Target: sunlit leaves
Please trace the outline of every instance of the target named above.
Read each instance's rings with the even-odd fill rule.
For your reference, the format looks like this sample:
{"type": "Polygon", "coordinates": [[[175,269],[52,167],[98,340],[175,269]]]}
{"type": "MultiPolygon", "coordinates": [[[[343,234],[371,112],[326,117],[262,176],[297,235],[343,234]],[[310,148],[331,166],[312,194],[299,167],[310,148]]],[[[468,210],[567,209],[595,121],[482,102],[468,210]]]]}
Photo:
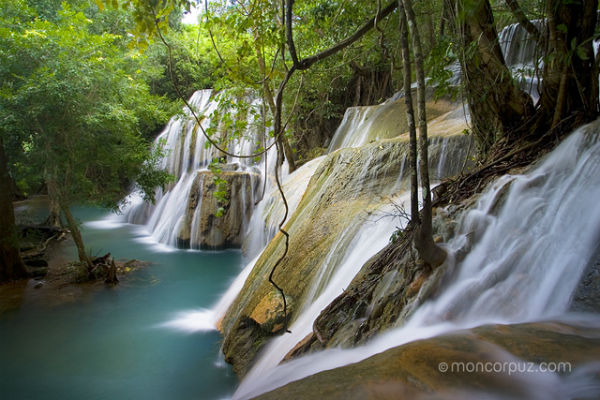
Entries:
{"type": "MultiPolygon", "coordinates": [[[[90,28],[93,22],[80,10],[64,4],[52,19],[36,18],[21,20],[18,29],[0,30],[0,39],[3,56],[0,60],[0,117],[2,134],[12,146],[11,157],[16,165],[27,165],[37,168],[29,171],[32,179],[43,179],[51,173],[59,185],[61,197],[65,203],[90,201],[109,206],[123,196],[128,181],[140,175],[145,182],[157,183],[164,180],[165,175],[159,171],[151,171],[152,164],[148,144],[140,134],[150,121],[164,120],[146,86],[132,70],[136,68],[120,43],[121,36],[110,33],[94,33],[90,28]]],[[[12,21],[0,18],[0,27],[12,21]]]]}

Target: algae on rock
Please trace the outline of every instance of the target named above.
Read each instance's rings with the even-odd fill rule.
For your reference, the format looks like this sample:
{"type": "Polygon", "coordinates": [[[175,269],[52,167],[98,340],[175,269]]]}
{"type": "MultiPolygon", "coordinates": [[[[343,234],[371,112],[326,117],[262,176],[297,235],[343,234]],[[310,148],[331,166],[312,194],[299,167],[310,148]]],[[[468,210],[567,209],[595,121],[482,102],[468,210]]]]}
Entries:
{"type": "Polygon", "coordinates": [[[226,182],[226,195],[227,203],[223,205],[223,216],[216,215],[220,205],[214,194],[217,189],[213,172],[206,170],[199,170],[196,174],[189,194],[183,219],[178,228],[177,243],[179,247],[192,248],[212,249],[230,247],[241,247],[244,233],[251,216],[261,179],[259,173],[244,171],[227,171],[219,173],[219,177],[226,182]]]}
{"type": "MultiPolygon", "coordinates": [[[[257,397],[262,400],[287,398],[300,399],[326,398],[365,399],[430,398],[434,393],[436,398],[480,398],[483,389],[488,397],[492,393],[504,398],[532,398],[540,389],[535,380],[542,371],[535,368],[544,361],[547,366],[564,367],[565,371],[558,371],[566,381],[572,373],[578,376],[577,397],[587,398],[583,389],[578,371],[588,369],[588,378],[597,380],[598,368],[597,361],[600,356],[600,337],[597,327],[591,327],[549,322],[512,325],[489,325],[404,344],[356,363],[322,372],[291,383],[257,397]],[[499,366],[505,368],[490,374],[489,369],[499,366]],[[531,367],[535,373],[521,372],[531,367]]],[[[597,387],[589,386],[597,395],[597,387]]]]}
{"type": "MultiPolygon", "coordinates": [[[[317,297],[326,285],[328,277],[343,258],[349,245],[362,224],[381,207],[390,203],[391,197],[406,190],[408,171],[403,167],[408,147],[406,138],[401,137],[366,145],[359,148],[345,148],[329,154],[317,168],[297,209],[285,226],[290,235],[290,245],[288,253],[274,275],[274,279],[294,301],[288,307],[288,322],[293,322],[303,307],[317,297]]],[[[256,343],[266,344],[266,337],[279,333],[265,323],[261,324],[252,317],[270,297],[272,288],[267,279],[273,265],[283,252],[284,236],[277,234],[258,259],[242,290],[222,320],[221,327],[225,337],[223,347],[226,360],[234,364],[234,372],[243,377],[259,348],[256,343]],[[249,339],[255,343],[243,343],[249,339]]],[[[430,162],[441,177],[457,174],[463,164],[454,160],[466,157],[467,139],[463,134],[440,139],[432,139],[434,149],[430,162]],[[457,153],[450,158],[436,153],[443,151],[457,153]]]]}

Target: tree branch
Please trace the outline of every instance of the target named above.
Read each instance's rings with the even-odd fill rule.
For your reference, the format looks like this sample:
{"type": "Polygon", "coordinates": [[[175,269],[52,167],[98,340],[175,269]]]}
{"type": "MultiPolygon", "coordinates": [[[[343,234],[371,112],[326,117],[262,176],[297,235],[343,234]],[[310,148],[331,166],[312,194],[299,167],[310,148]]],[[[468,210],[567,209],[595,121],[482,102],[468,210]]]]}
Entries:
{"type": "Polygon", "coordinates": [[[394,11],[398,6],[397,1],[393,1],[379,12],[376,16],[372,18],[363,25],[353,34],[334,45],[312,56],[298,60],[292,33],[292,7],[295,0],[286,0],[286,8],[285,12],[286,18],[286,32],[288,49],[295,67],[299,70],[306,70],[315,63],[332,55],[354,43],[369,31],[375,27],[375,23],[386,17],[394,11]]]}
{"type": "Polygon", "coordinates": [[[523,10],[517,2],[517,0],[505,0],[512,13],[517,20],[520,25],[534,38],[539,46],[543,42],[541,33],[535,25],[528,19],[523,10]]]}
{"type": "Polygon", "coordinates": [[[173,66],[171,45],[166,41],[158,24],[158,22],[155,22],[157,33],[162,43],[167,47],[169,60],[168,65],[168,69],[172,83],[180,100],[186,105],[195,120],[203,135],[212,146],[225,155],[235,158],[245,158],[245,159],[257,157],[267,153],[269,149],[275,145],[275,141],[264,148],[265,149],[249,155],[237,154],[231,153],[224,149],[210,137],[201,124],[201,120],[194,109],[183,95],[181,92],[173,73],[173,66]]]}

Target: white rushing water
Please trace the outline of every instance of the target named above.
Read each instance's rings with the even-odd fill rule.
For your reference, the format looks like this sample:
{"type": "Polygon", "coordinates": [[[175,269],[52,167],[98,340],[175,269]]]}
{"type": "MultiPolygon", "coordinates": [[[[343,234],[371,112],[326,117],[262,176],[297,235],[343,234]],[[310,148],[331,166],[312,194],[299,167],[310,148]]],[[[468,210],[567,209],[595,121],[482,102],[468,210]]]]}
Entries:
{"type": "MultiPolygon", "coordinates": [[[[467,237],[471,237],[474,242],[466,258],[461,262],[447,268],[452,274],[441,295],[418,308],[405,324],[380,335],[365,346],[347,350],[335,349],[323,351],[275,366],[283,351],[278,352],[268,363],[260,359],[255,367],[260,367],[260,372],[250,371],[234,395],[236,399],[249,398],[318,372],[357,362],[378,353],[414,340],[432,337],[449,331],[473,327],[488,323],[513,323],[560,317],[565,315],[574,289],[595,251],[600,237],[600,208],[596,206],[600,195],[600,120],[579,129],[529,172],[523,175],[507,176],[499,180],[482,195],[477,205],[463,216],[457,236],[447,245],[450,253],[448,263],[452,263],[454,253],[466,244],[467,237]]],[[[355,252],[352,247],[344,263],[362,265],[361,252],[355,252]]],[[[269,345],[268,351],[275,350],[279,342],[287,340],[284,335],[269,345]]]]}
{"type": "MultiPolygon", "coordinates": [[[[328,254],[324,259],[319,270],[311,284],[298,318],[288,327],[291,332],[273,339],[262,351],[260,356],[246,376],[239,387],[238,392],[244,392],[247,386],[253,386],[256,381],[261,381],[263,376],[270,373],[296,344],[308,335],[312,330],[313,323],[323,309],[345,289],[370,257],[389,243],[390,236],[397,228],[399,221],[394,218],[377,218],[378,213],[374,213],[371,220],[366,220],[362,214],[351,222],[332,246],[328,254]]],[[[396,204],[405,204],[408,200],[408,194],[394,200],[396,204]]],[[[378,211],[383,214],[391,212],[391,206],[387,206],[378,211]]]]}
{"type": "MultiPolygon", "coordinates": [[[[266,188],[267,193],[263,197],[256,207],[249,222],[245,237],[244,248],[244,254],[249,257],[253,257],[261,252],[278,231],[278,227],[284,215],[285,211],[280,192],[273,182],[269,182],[266,188]]],[[[303,165],[291,174],[285,173],[282,182],[282,186],[288,206],[288,219],[296,210],[312,176],[324,157],[319,157],[310,161],[303,165]]]]}
{"type": "Polygon", "coordinates": [[[361,107],[351,107],[346,110],[342,121],[336,131],[328,148],[328,153],[341,148],[350,147],[358,147],[367,143],[369,138],[369,131],[371,126],[377,119],[378,115],[385,111],[385,106],[365,106],[361,107]]]}
{"type": "MultiPolygon", "coordinates": [[[[245,99],[249,104],[249,109],[255,112],[248,112],[246,130],[237,138],[229,140],[227,130],[222,128],[216,112],[219,103],[218,94],[213,94],[212,90],[200,90],[193,94],[189,102],[201,122],[201,128],[188,109],[184,109],[183,115],[174,116],[156,140],[156,145],[162,143],[166,154],[161,161],[161,167],[167,170],[175,179],[175,183],[169,185],[163,190],[157,189],[155,193],[156,201],[154,205],[144,202],[139,192],[134,192],[125,200],[124,215],[128,222],[144,225],[154,241],[172,246],[176,246],[178,233],[186,213],[186,204],[198,171],[206,170],[212,160],[224,155],[209,144],[201,129],[207,131],[212,125],[217,128],[212,140],[226,140],[220,145],[232,153],[246,156],[256,153],[259,147],[264,144],[265,139],[260,132],[254,119],[260,108],[260,102],[256,99],[245,99]]],[[[266,155],[257,159],[225,157],[227,163],[235,163],[238,170],[249,170],[263,174],[264,157],[267,157],[274,164],[276,148],[272,147],[266,155]]],[[[198,223],[202,204],[200,200],[191,219],[194,229],[191,233],[192,244],[200,241],[196,234],[199,230],[198,223]]],[[[249,214],[242,222],[248,224],[249,214]]],[[[230,110],[231,115],[235,118],[235,110],[230,110]]],[[[274,169],[272,164],[270,170],[274,169]]]]}

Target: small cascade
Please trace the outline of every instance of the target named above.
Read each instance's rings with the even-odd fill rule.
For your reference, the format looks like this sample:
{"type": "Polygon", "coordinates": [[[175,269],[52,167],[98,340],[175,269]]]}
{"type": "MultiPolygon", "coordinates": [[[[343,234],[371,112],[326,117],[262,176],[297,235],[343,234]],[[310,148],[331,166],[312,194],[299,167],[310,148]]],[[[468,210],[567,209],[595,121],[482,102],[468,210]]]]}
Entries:
{"type": "Polygon", "coordinates": [[[376,129],[373,129],[373,125],[381,121],[379,116],[393,110],[395,105],[394,102],[379,106],[372,106],[352,107],[347,109],[345,113],[342,121],[336,131],[327,151],[331,152],[341,148],[350,147],[358,147],[375,140],[397,136],[399,132],[384,129],[380,131],[376,129]],[[351,132],[356,134],[349,134],[351,132]]]}
{"type": "MultiPolygon", "coordinates": [[[[448,244],[449,258],[446,264],[447,283],[437,297],[417,308],[404,324],[381,335],[364,346],[347,350],[327,350],[277,365],[286,353],[276,347],[286,340],[284,335],[274,341],[241,384],[233,398],[249,398],[317,372],[360,361],[372,355],[417,339],[429,338],[450,331],[469,328],[489,323],[509,324],[565,316],[574,290],[600,241],[600,209],[596,206],[600,194],[600,120],[576,131],[534,168],[524,175],[507,176],[499,180],[484,193],[475,207],[465,213],[460,223],[457,236],[448,244]],[[465,259],[455,262],[454,254],[460,253],[467,245],[470,249],[465,259]],[[268,355],[271,349],[277,356],[268,355]]],[[[352,244],[341,265],[361,262],[359,253],[352,244]]],[[[300,334],[307,330],[294,324],[290,330],[303,329],[300,334]]],[[[338,268],[329,282],[337,280],[338,268]]],[[[330,291],[328,286],[322,293],[330,291]]]]}
{"type": "MultiPolygon", "coordinates": [[[[518,22],[505,27],[498,35],[500,46],[507,66],[511,68],[517,68],[525,66],[533,66],[537,64],[543,55],[537,43],[526,30],[518,22]]],[[[543,20],[533,20],[532,22],[543,35],[545,27],[543,20]]]]}
{"type": "MultiPolygon", "coordinates": [[[[406,111],[403,97],[399,94],[379,105],[369,106],[351,107],[346,110],[342,121],[336,131],[328,148],[329,153],[342,148],[359,147],[374,142],[398,137],[408,131],[406,111]]],[[[443,100],[435,102],[427,102],[427,118],[432,119],[452,111],[456,105],[443,100]]]]}
{"type": "MultiPolygon", "coordinates": [[[[243,246],[244,254],[248,257],[253,257],[259,254],[278,231],[278,226],[284,216],[285,210],[281,196],[275,184],[270,182],[270,190],[257,205],[249,222],[245,240],[243,246]]],[[[318,157],[308,162],[289,175],[285,175],[282,184],[288,206],[288,219],[295,211],[301,199],[312,176],[324,157],[318,157]]]]}
{"type": "MultiPolygon", "coordinates": [[[[539,72],[543,67],[543,51],[534,38],[518,23],[514,23],[505,27],[498,35],[500,47],[505,60],[506,65],[511,69],[513,76],[523,90],[530,94],[535,102],[539,98],[540,88],[539,72]]],[[[545,24],[543,20],[533,20],[532,22],[543,35],[545,29],[545,24]]]]}
{"type": "Polygon", "coordinates": [[[156,139],[156,145],[162,144],[166,153],[161,164],[176,180],[163,190],[157,188],[155,205],[144,202],[140,194],[134,191],[127,199],[124,214],[128,222],[145,225],[155,241],[184,248],[205,248],[240,247],[243,234],[248,225],[254,205],[259,201],[263,159],[267,157],[273,159],[274,148],[258,160],[251,158],[234,158],[223,154],[208,142],[202,130],[217,129],[213,137],[232,154],[251,155],[266,141],[257,129],[254,117],[260,110],[260,101],[250,98],[241,99],[248,102],[250,111],[246,117],[247,128],[239,138],[227,140],[228,131],[223,128],[217,112],[219,96],[210,90],[199,90],[188,101],[201,121],[201,126],[197,123],[189,109],[185,108],[183,114],[172,118],[164,130],[156,139]],[[227,182],[230,201],[226,206],[224,217],[217,222],[213,217],[219,207],[212,193],[217,189],[213,181],[213,174],[207,168],[216,157],[225,160],[218,177],[227,182]]]}

